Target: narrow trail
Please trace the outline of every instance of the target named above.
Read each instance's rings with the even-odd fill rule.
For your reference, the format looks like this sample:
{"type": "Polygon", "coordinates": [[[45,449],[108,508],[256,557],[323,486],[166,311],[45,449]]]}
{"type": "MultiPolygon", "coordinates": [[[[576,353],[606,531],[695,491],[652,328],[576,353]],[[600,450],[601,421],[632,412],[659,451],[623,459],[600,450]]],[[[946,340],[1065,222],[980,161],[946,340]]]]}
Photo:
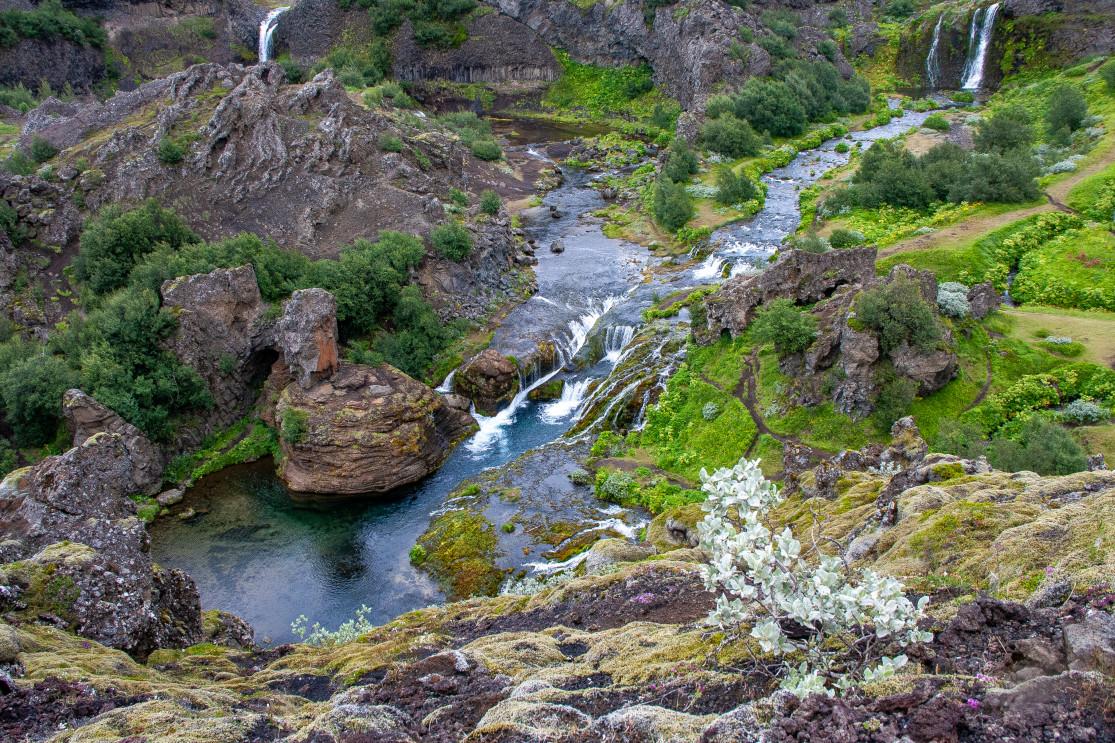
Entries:
{"type": "Polygon", "coordinates": [[[980,404],[985,400],[993,381],[993,374],[991,354],[990,349],[986,356],[986,378],[980,390],[974,400],[961,412],[966,412],[974,408],[980,404]]]}
{"type": "Polygon", "coordinates": [[[751,352],[747,358],[736,386],[730,392],[713,380],[701,373],[700,378],[706,383],[735,398],[744,406],[757,429],[757,433],[745,452],[743,456],[751,456],[758,442],[759,436],[766,434],[783,444],[791,444],[808,450],[813,457],[828,458],[832,453],[805,444],[795,437],[777,433],[769,427],[758,408],[756,380],[758,376],[759,366],[758,349],[751,352]]]}

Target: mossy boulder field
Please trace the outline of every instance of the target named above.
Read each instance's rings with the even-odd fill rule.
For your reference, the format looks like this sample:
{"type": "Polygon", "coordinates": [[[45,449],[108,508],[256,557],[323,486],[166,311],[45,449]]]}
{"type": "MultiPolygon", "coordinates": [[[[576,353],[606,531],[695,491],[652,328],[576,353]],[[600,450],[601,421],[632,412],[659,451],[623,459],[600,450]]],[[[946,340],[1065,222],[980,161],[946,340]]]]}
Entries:
{"type": "Polygon", "coordinates": [[[0,740],[167,743],[1102,743],[1115,740],[1115,436],[1115,2],[1071,0],[323,0],[148,3],[0,0],[0,740]]]}

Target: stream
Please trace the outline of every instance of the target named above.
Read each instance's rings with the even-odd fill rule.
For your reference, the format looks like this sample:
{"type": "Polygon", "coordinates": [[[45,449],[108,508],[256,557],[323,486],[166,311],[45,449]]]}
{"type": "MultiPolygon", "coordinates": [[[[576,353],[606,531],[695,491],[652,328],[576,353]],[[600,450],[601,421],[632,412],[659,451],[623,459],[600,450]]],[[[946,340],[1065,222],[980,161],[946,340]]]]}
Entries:
{"type": "MultiPolygon", "coordinates": [[[[425,481],[387,496],[342,499],[293,497],[275,476],[271,460],[228,468],[197,483],[181,505],[200,514],[188,520],[161,518],[151,526],[153,559],[162,566],[186,570],[198,584],[203,608],[231,611],[254,625],[259,643],[291,642],[290,623],[301,614],[332,629],[367,604],[369,621],[380,624],[408,611],[445,600],[436,583],[409,563],[409,550],[428,525],[431,516],[461,482],[532,452],[517,467],[538,477],[561,472],[537,486],[557,519],[564,507],[579,520],[610,525],[611,532],[630,536],[645,516],[591,499],[591,489],[581,487],[574,498],[566,474],[575,462],[561,438],[596,398],[628,396],[645,387],[622,363],[634,352],[661,386],[685,350],[667,356],[661,342],[635,340],[643,309],[670,291],[719,281],[725,274],[756,270],[800,224],[798,193],[829,169],[848,162],[833,140],[797,156],[792,163],[763,177],[768,193],[764,209],[750,221],[714,232],[710,253],[701,262],[675,270],[647,271],[659,264],[644,248],[604,236],[599,220],[586,216],[604,204],[587,172],[567,171],[564,184],[547,195],[523,227],[536,242],[538,293],[510,312],[493,335],[492,348],[519,358],[530,358],[541,340],[553,343],[560,361],[550,369],[540,365],[524,374],[523,389],[512,404],[490,418],[477,416],[481,429],[452,452],[443,467],[425,481]],[[529,390],[557,376],[565,381],[561,399],[545,402],[528,400],[529,390]],[[553,255],[548,248],[554,240],[564,241],[565,252],[553,255]]],[[[863,143],[900,134],[923,121],[927,114],[909,112],[883,126],[848,136],[863,143]]]]}

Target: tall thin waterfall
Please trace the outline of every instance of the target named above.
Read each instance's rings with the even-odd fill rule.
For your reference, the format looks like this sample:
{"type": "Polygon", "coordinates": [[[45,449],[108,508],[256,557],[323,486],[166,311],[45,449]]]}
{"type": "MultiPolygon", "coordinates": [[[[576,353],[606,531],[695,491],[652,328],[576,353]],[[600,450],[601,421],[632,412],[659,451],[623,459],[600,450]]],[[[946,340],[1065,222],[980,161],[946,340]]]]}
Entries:
{"type": "Polygon", "coordinates": [[[1001,3],[996,3],[985,9],[976,11],[973,17],[969,33],[969,52],[962,78],[962,88],[966,90],[978,90],[982,86],[986,60],[991,42],[996,16],[1001,3]]]}
{"type": "Polygon", "coordinates": [[[259,31],[258,48],[258,61],[263,64],[271,59],[273,52],[273,36],[276,29],[279,17],[289,9],[289,5],[271,10],[261,22],[259,31]]]}
{"type": "Polygon", "coordinates": [[[939,50],[941,33],[945,14],[942,12],[934,28],[931,44],[926,60],[926,80],[927,88],[931,90],[935,90],[939,87],[940,81],[940,65],[939,50]]]}

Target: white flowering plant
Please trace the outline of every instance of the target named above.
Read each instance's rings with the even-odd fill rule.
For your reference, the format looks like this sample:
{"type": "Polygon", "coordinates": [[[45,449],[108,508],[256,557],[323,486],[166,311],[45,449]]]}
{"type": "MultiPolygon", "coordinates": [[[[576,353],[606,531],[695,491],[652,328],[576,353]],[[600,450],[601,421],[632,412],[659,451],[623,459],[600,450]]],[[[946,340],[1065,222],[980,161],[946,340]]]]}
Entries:
{"type": "Polygon", "coordinates": [[[719,595],[709,620],[735,639],[746,634],[778,661],[770,668],[781,680],[781,687],[801,697],[814,693],[832,695],[860,683],[885,679],[907,663],[907,655],[890,651],[931,640],[933,634],[917,629],[928,599],[924,596],[915,604],[905,596],[903,585],[895,579],[866,569],[855,575],[843,557],[824,553],[818,546],[818,540],[816,518],[806,547],[788,527],[775,534],[763,522],[770,510],[783,499],[776,486],[764,478],[756,461],[742,459],[735,467],[701,472],[707,516],[697,525],[701,545],[710,557],[703,569],[706,586],[719,595]]]}

